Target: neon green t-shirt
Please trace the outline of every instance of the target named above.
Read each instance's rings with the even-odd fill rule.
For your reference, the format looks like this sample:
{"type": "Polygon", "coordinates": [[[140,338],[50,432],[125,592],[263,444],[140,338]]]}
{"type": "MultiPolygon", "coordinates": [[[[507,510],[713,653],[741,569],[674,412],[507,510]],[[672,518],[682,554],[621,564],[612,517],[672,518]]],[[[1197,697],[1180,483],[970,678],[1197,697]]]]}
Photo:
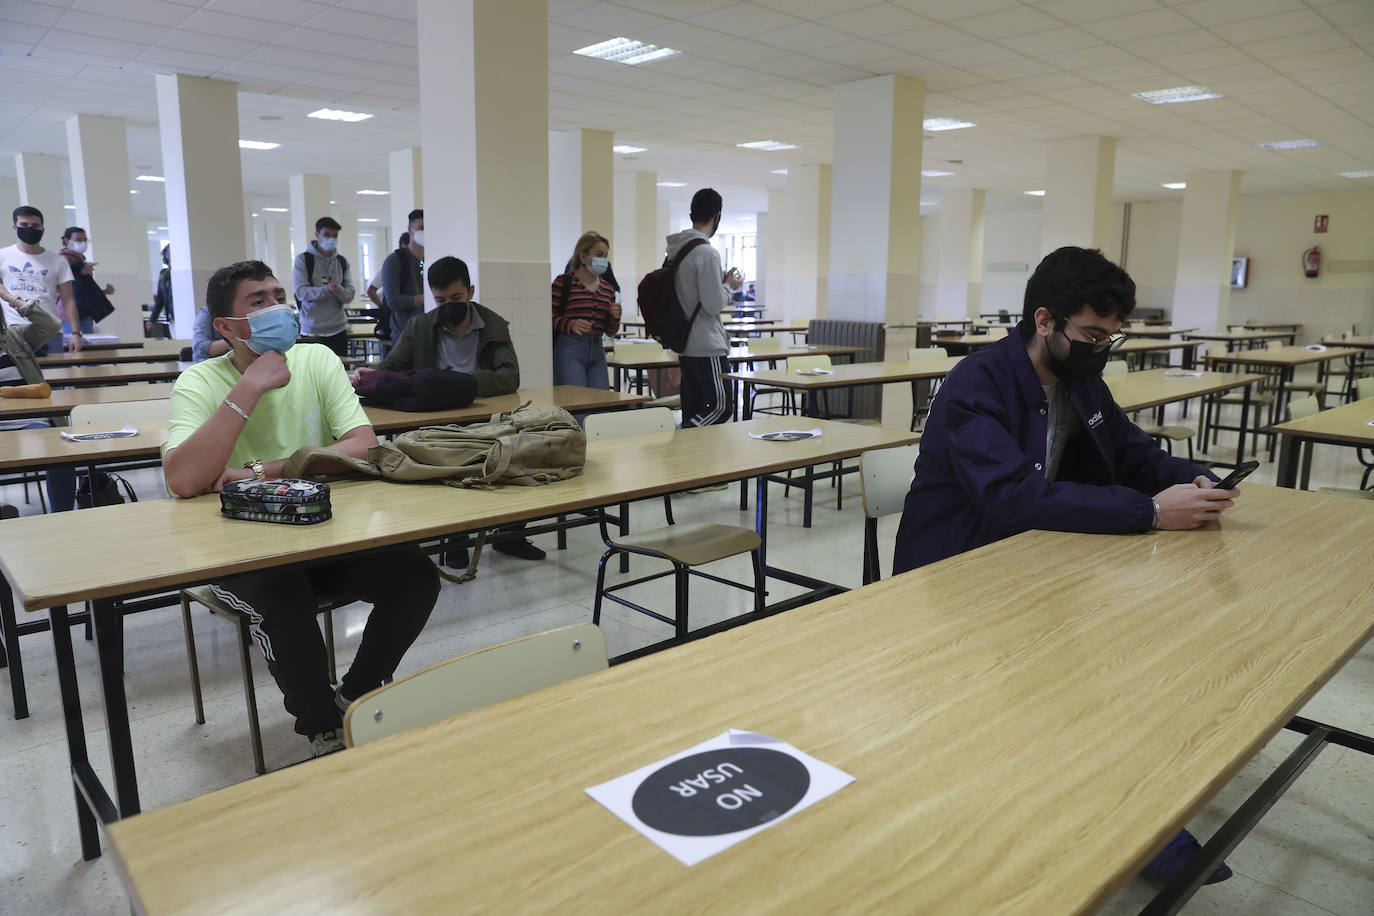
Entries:
{"type": "MultiPolygon", "coordinates": [[[[284,459],[303,446],[330,446],[349,430],[370,424],[340,360],[329,348],[319,344],[297,343],[284,355],[292,378],[285,387],[269,391],[260,398],[229,456],[227,467],[238,467],[254,458],[266,461],[284,459]]],[[[212,415],[242,376],[231,360],[233,351],[190,366],[178,379],[171,396],[171,417],[168,441],[163,448],[163,455],[186,440],[212,415]]]]}

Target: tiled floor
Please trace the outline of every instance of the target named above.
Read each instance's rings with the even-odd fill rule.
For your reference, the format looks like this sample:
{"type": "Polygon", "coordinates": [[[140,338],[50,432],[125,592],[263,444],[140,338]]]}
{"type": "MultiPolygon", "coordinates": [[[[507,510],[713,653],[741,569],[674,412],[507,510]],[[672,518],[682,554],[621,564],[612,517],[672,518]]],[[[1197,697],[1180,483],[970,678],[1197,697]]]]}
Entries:
{"type": "MultiPolygon", "coordinates": [[[[1338,914],[1366,916],[1374,912],[1374,757],[1328,748],[1229,859],[1237,875],[1231,882],[1203,889],[1184,910],[1191,914],[1338,914]]],[[[32,715],[22,722],[10,719],[7,675],[0,675],[0,907],[2,913],[128,913],[128,903],[110,857],[83,863],[76,840],[58,696],[47,636],[31,636],[23,641],[32,715]]],[[[126,627],[127,686],[144,807],[161,806],[253,777],[234,638],[231,627],[205,613],[196,616],[201,673],[206,693],[206,725],[194,724],[178,612],[171,608],[129,617],[126,627]]],[[[445,584],[431,622],[404,662],[408,670],[509,638],[589,618],[599,542],[592,527],[571,532],[568,551],[553,551],[553,535],[537,539],[551,553],[547,562],[531,563],[487,553],[478,580],[463,586],[445,584]]],[[[802,530],[799,496],[784,500],[775,488],[770,504],[770,559],[794,570],[823,568],[841,584],[859,585],[863,520],[855,478],[849,477],[844,512],[836,513],[830,490],[820,496],[813,529],[802,530]]],[[[1316,718],[1374,735],[1374,649],[1372,645],[1353,658],[1304,711],[1316,718]]],[[[1191,823],[1196,834],[1208,836],[1300,739],[1282,732],[1191,823]]],[[[293,731],[261,659],[254,659],[268,766],[278,767],[305,757],[307,746],[293,731]]],[[[738,512],[736,487],[674,498],[679,518],[749,524],[753,516],[738,512]]],[[[667,628],[612,605],[603,624],[612,654],[643,646],[667,635],[667,628]]],[[[99,771],[106,770],[92,646],[78,637],[75,642],[93,758],[99,771]]],[[[722,586],[694,582],[694,625],[746,611],[750,596],[722,586]]],[[[1352,450],[1318,448],[1312,485],[1357,486],[1360,474],[1352,450]]],[[[1135,879],[1100,909],[1103,914],[1136,913],[1155,889],[1135,879]]],[[[366,609],[355,607],[337,615],[341,670],[351,658],[366,609]]],[[[651,501],[636,506],[637,527],[661,523],[661,502],[651,501]]],[[[145,499],[158,492],[155,471],[130,474],[145,499]]],[[[640,593],[662,604],[671,602],[669,585],[657,582],[640,593]]],[[[882,524],[884,569],[889,562],[895,518],[882,524]]],[[[725,564],[731,576],[748,578],[747,559],[725,564]]],[[[1274,466],[1265,464],[1253,480],[1272,483],[1274,466]]],[[[10,503],[23,497],[12,487],[0,497],[10,503]]]]}

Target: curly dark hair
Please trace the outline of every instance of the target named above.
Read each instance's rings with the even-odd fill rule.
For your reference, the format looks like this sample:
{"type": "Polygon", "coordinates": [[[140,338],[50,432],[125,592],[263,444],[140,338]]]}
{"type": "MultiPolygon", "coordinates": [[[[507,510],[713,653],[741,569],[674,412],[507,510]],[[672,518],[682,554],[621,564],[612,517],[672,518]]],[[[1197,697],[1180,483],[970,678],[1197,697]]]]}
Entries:
{"type": "Polygon", "coordinates": [[[1021,329],[1022,338],[1028,340],[1034,333],[1034,315],[1037,309],[1043,307],[1053,315],[1058,326],[1062,328],[1067,320],[1087,305],[1102,317],[1115,316],[1124,322],[1135,308],[1135,284],[1126,271],[1107,259],[1100,250],[1065,245],[1044,257],[1026,284],[1021,329]]]}
{"type": "Polygon", "coordinates": [[[271,268],[263,262],[256,260],[244,260],[228,265],[217,270],[208,281],[206,291],[206,303],[212,318],[231,317],[231,309],[239,284],[245,280],[262,280],[276,276],[271,268]]]}

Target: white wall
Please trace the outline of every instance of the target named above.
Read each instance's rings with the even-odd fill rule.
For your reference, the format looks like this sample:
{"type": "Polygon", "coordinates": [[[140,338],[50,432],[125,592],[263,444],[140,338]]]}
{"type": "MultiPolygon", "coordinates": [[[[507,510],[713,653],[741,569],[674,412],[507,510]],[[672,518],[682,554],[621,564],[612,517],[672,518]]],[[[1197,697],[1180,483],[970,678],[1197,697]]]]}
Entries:
{"type": "Polygon", "coordinates": [[[1041,209],[1032,209],[1004,211],[993,211],[985,213],[983,254],[984,266],[980,312],[990,313],[1005,309],[1014,317],[1022,313],[1025,284],[1041,258],[1040,250],[1041,234],[1041,209]],[[989,270],[988,264],[1026,264],[1026,270],[1013,272],[989,270]]]}
{"type": "Polygon", "coordinates": [[[575,131],[549,131],[550,277],[560,274],[582,232],[582,192],[581,135],[575,131]]]}

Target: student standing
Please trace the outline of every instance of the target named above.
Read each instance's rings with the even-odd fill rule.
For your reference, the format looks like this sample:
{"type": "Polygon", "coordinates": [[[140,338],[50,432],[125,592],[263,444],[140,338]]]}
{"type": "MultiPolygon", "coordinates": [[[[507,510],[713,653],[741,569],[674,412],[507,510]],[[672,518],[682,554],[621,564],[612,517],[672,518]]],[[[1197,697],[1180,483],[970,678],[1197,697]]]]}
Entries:
{"type": "MultiPolygon", "coordinates": [[[[9,292],[20,299],[37,302],[60,320],[65,320],[72,331],[68,348],[78,352],[82,345],[79,316],[72,290],[73,275],[68,261],[58,253],[46,250],[39,244],[44,234],[44,219],[41,211],[31,206],[21,206],[14,209],[12,217],[17,244],[0,249],[0,275],[9,292]]],[[[36,355],[46,355],[50,349],[61,349],[62,338],[60,331],[44,346],[35,351],[36,355]]]]}
{"type": "Polygon", "coordinates": [[[391,333],[393,342],[398,342],[407,322],[424,311],[423,273],[424,251],[424,214],[422,209],[415,209],[408,214],[409,242],[391,253],[384,261],[380,273],[383,296],[391,315],[391,333]]]}
{"type": "MultiPolygon", "coordinates": [[[[94,280],[93,273],[96,263],[88,260],[85,255],[89,248],[89,236],[82,227],[68,227],[62,235],[63,247],[59,253],[67,260],[73,275],[72,291],[80,318],[80,330],[83,336],[94,333],[96,322],[101,321],[114,310],[107,297],[114,294],[116,288],[106,283],[103,288],[94,280]]],[[[63,330],[69,334],[72,328],[64,322],[63,330]]]]}
{"type": "Polygon", "coordinates": [[[303,342],[322,343],[342,359],[348,352],[346,305],[354,300],[356,293],[350,276],[349,265],[345,257],[337,252],[338,240],[341,224],[326,215],[315,222],[316,237],[294,261],[292,280],[299,311],[303,342]]]}
{"type": "Polygon", "coordinates": [[[609,268],[609,241],[598,232],[588,231],[579,238],[564,273],[552,281],[553,371],[555,385],[573,385],[604,390],[609,389],[609,378],[602,336],[614,337],[619,327],[622,309],[616,300],[616,288],[605,276],[609,268]]]}

